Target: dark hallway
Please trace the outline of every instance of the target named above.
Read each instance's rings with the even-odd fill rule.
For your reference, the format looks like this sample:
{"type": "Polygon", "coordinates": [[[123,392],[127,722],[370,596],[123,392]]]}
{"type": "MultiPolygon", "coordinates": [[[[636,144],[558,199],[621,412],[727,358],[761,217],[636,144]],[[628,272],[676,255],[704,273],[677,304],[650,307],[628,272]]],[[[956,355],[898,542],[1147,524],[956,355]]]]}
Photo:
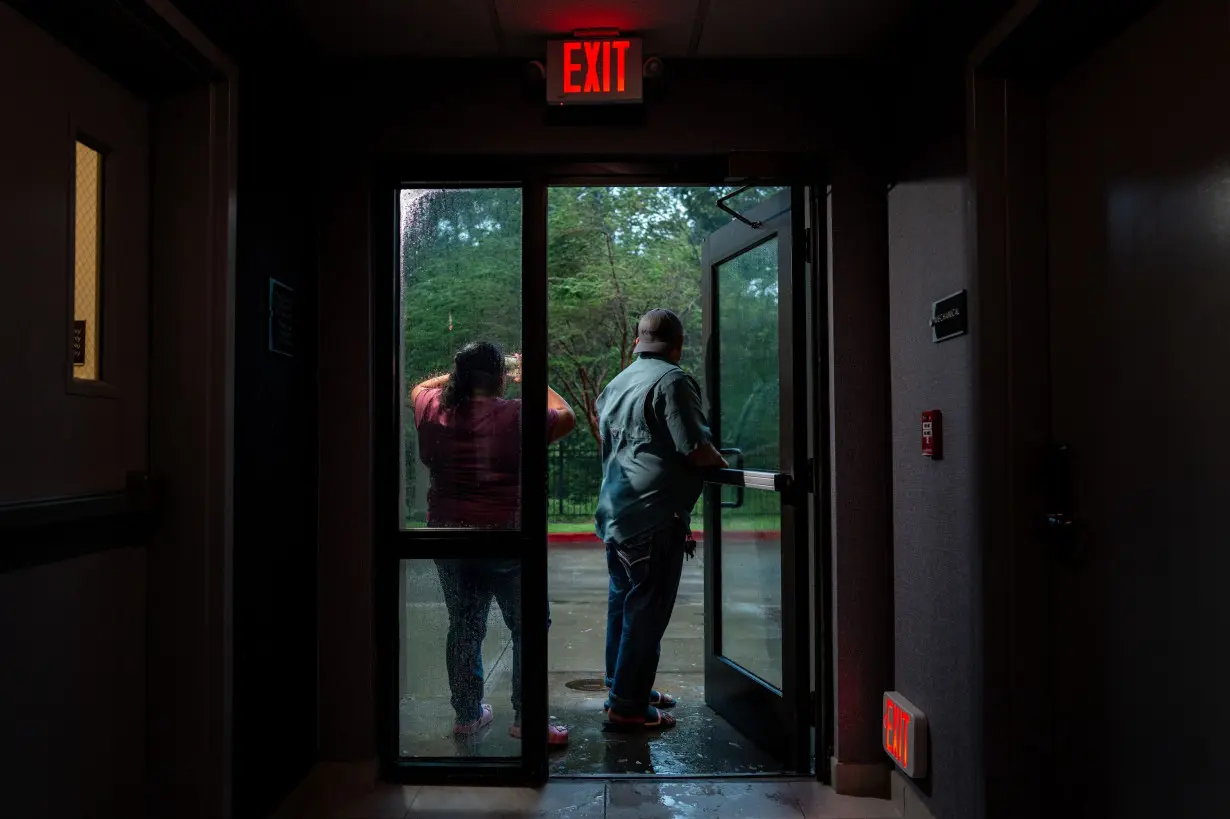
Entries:
{"type": "Polygon", "coordinates": [[[1230,17],[1219,0],[921,0],[578,2],[467,0],[446,4],[265,0],[0,0],[0,704],[3,816],[18,819],[361,819],[429,817],[984,819],[1230,815],[1226,716],[1203,703],[1227,617],[1218,605],[1222,441],[1225,269],[1230,246],[1230,121],[1218,105],[1230,17]],[[684,316],[683,358],[725,467],[698,469],[690,529],[698,548],[685,564],[652,685],[678,698],[677,728],[659,733],[609,731],[606,644],[613,572],[594,526],[602,483],[598,396],[632,362],[639,317],[656,306],[684,316]],[[464,342],[497,341],[517,365],[506,399],[547,418],[548,386],[570,404],[578,429],[559,442],[538,424],[515,424],[515,526],[436,525],[429,510],[450,475],[421,454],[414,386],[446,376],[464,342]],[[460,736],[453,603],[436,561],[503,561],[516,566],[517,618],[492,601],[483,611],[477,688],[496,716],[486,732],[460,736]],[[458,205],[428,209],[408,243],[404,193],[449,191],[458,205]],[[547,748],[548,724],[567,726],[568,746],[547,748]]]}

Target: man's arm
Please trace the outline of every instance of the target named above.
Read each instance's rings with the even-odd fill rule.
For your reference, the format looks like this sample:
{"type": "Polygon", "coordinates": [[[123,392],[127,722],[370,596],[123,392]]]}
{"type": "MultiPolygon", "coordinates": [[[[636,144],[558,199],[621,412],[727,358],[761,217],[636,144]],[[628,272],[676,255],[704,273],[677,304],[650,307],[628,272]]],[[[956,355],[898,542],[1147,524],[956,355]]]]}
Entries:
{"type": "Polygon", "coordinates": [[[729,464],[711,442],[706,442],[687,455],[686,459],[689,465],[696,469],[728,468],[729,464]]]}
{"type": "Polygon", "coordinates": [[[726,468],[728,463],[711,442],[711,434],[703,412],[699,389],[694,379],[685,376],[672,379],[661,387],[655,409],[667,427],[677,451],[684,456],[689,465],[697,469],[726,468]]]}

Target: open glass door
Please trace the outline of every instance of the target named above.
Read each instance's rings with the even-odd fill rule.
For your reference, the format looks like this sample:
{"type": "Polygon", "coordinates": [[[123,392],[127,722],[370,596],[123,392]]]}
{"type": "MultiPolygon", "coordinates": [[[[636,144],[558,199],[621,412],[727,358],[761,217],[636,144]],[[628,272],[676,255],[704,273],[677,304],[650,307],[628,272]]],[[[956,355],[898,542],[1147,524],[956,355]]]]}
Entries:
{"type": "Polygon", "coordinates": [[[704,493],[705,629],[705,693],[707,705],[792,771],[808,773],[810,766],[807,516],[808,473],[806,319],[803,252],[794,243],[802,237],[803,193],[787,189],[768,198],[710,236],[704,245],[702,275],[706,403],[714,441],[732,467],[711,474],[704,493]]]}

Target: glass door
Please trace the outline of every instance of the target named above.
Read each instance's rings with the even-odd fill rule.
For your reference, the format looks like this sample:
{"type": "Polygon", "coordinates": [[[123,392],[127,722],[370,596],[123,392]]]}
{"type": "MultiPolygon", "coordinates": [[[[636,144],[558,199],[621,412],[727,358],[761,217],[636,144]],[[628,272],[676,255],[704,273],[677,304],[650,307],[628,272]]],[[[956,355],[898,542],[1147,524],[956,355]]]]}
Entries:
{"type": "Polygon", "coordinates": [[[810,771],[810,676],[807,523],[808,512],[807,357],[803,353],[807,315],[804,283],[805,253],[794,245],[804,232],[793,223],[803,215],[802,191],[782,190],[709,236],[704,246],[702,274],[706,403],[714,441],[731,467],[711,474],[704,493],[705,625],[705,693],[707,704],[755,743],[778,758],[788,771],[810,771]]]}
{"type": "Polygon", "coordinates": [[[385,778],[407,781],[485,781],[529,785],[545,780],[546,736],[545,475],[549,420],[545,374],[545,199],[543,185],[508,182],[503,184],[388,186],[379,191],[373,210],[378,233],[392,241],[377,244],[377,267],[393,274],[373,287],[374,502],[379,696],[381,700],[380,746],[385,778]]]}

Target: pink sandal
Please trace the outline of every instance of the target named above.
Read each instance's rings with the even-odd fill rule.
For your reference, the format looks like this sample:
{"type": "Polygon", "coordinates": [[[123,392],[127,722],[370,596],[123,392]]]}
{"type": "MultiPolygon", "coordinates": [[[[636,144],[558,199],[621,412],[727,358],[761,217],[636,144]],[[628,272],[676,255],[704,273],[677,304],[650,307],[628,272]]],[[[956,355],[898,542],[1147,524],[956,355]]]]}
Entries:
{"type": "Polygon", "coordinates": [[[474,734],[491,724],[493,720],[493,712],[490,705],[485,703],[481,705],[481,713],[478,719],[470,723],[455,723],[453,731],[454,735],[467,736],[474,734]]]}
{"type": "MultiPolygon", "coordinates": [[[[548,726],[548,746],[555,746],[557,747],[567,745],[569,737],[568,729],[564,726],[552,724],[548,726]]],[[[518,722],[510,726],[509,731],[510,736],[520,740],[522,736],[522,725],[518,722]]]]}

